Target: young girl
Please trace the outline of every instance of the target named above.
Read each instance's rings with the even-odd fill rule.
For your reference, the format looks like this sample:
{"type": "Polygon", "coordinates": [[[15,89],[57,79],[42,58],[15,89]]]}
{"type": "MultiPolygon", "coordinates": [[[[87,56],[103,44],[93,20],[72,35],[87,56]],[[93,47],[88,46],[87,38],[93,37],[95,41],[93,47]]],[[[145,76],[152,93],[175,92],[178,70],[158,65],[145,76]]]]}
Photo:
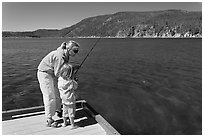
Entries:
{"type": "Polygon", "coordinates": [[[78,127],[74,124],[75,110],[76,109],[75,102],[76,99],[75,94],[75,90],[77,89],[78,85],[78,84],[74,79],[74,69],[72,65],[68,64],[65,64],[61,67],[58,80],[58,89],[59,87],[60,96],[62,100],[63,108],[63,125],[64,127],[68,125],[68,117],[70,121],[70,123],[72,128],[71,129],[77,128],[78,127]]]}

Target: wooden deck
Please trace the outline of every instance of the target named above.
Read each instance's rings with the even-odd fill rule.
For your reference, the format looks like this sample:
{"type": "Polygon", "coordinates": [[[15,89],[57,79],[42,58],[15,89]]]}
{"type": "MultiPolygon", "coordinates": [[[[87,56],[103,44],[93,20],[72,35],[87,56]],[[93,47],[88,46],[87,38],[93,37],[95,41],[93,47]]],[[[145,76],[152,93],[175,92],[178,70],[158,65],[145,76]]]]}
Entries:
{"type": "MultiPolygon", "coordinates": [[[[103,117],[98,114],[96,116],[91,110],[82,106],[84,105],[78,105],[83,107],[77,107],[76,113],[75,122],[79,127],[76,129],[71,130],[71,129],[70,125],[66,127],[53,128],[45,126],[45,120],[44,111],[35,112],[33,113],[29,113],[17,115],[12,115],[12,119],[3,121],[2,124],[2,134],[5,135],[48,135],[46,134],[55,135],[98,135],[115,134],[119,134],[103,117]]],[[[60,123],[63,123],[62,118],[58,118],[57,116],[52,117],[60,123]]],[[[6,113],[3,113],[3,118],[5,114],[6,113]]]]}

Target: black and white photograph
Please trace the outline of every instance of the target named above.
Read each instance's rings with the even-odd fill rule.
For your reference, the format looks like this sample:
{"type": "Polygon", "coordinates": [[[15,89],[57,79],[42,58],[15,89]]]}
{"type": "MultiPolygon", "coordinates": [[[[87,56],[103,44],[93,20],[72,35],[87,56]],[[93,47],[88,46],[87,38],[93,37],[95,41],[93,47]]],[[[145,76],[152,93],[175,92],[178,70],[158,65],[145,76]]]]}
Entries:
{"type": "Polygon", "coordinates": [[[153,1],[57,1],[23,1],[11,2],[2,1],[2,124],[2,135],[202,135],[202,1],[181,1],[177,2],[153,1]]]}

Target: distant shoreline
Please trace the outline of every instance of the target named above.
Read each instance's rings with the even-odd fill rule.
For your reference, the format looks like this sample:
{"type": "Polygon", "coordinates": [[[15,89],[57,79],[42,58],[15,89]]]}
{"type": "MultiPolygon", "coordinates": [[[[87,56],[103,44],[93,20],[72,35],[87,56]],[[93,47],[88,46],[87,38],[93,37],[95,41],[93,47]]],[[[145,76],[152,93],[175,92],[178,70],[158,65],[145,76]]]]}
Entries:
{"type": "Polygon", "coordinates": [[[1,37],[7,39],[11,38],[14,39],[14,38],[18,39],[19,38],[36,39],[49,38],[47,39],[52,38],[63,38],[61,39],[66,38],[79,38],[83,39],[90,38],[88,39],[92,38],[90,39],[94,38],[92,39],[97,38],[101,38],[114,39],[112,38],[119,39],[144,39],[142,38],[147,39],[187,39],[191,38],[189,39],[197,38],[195,39],[199,38],[203,38],[201,37],[1,37]]]}

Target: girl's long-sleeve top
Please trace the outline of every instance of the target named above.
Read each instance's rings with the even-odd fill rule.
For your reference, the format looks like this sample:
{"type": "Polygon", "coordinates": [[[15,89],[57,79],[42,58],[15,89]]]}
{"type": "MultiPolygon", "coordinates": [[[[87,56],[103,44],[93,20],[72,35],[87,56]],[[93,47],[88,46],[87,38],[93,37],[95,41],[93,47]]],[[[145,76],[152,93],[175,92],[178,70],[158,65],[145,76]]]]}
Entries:
{"type": "Polygon", "coordinates": [[[47,72],[53,74],[57,77],[59,76],[59,71],[61,67],[63,64],[64,63],[68,63],[69,59],[69,56],[65,56],[63,49],[59,48],[56,50],[51,52],[46,56],[43,58],[38,67],[38,70],[47,72]]]}
{"type": "Polygon", "coordinates": [[[75,90],[77,89],[78,85],[78,84],[75,80],[71,80],[71,79],[66,80],[61,77],[59,77],[58,80],[58,87],[60,94],[61,99],[62,97],[62,102],[67,105],[69,105],[75,103],[75,90]]]}

